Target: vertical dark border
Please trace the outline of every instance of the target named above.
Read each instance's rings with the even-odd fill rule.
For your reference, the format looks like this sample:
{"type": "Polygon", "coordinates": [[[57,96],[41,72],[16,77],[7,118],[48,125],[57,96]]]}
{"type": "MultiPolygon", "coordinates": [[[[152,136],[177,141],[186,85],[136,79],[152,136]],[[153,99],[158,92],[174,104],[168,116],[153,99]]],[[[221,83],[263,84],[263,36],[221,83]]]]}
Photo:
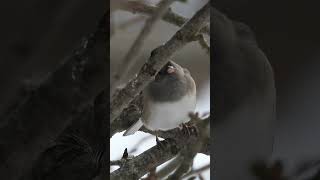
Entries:
{"type": "Polygon", "coordinates": [[[4,55],[6,62],[2,63],[3,67],[8,69],[7,73],[13,70],[12,75],[2,77],[6,82],[13,81],[16,85],[5,84],[10,88],[3,90],[14,93],[5,95],[12,96],[16,102],[9,102],[0,113],[0,179],[22,179],[26,180],[43,179],[54,179],[83,180],[92,179],[102,172],[108,172],[109,165],[104,158],[110,156],[105,146],[109,144],[109,140],[105,141],[109,134],[108,111],[106,107],[109,102],[109,77],[109,64],[108,60],[109,56],[107,37],[109,33],[109,22],[105,20],[110,9],[107,1],[60,1],[35,1],[29,2],[28,6],[24,7],[19,4],[5,2],[3,6],[9,11],[4,11],[5,15],[4,30],[1,35],[8,37],[11,42],[3,44],[9,53],[4,55]],[[92,102],[102,90],[107,95],[104,103],[93,104],[92,102]],[[31,81],[23,85],[20,81],[27,78],[31,81]],[[35,74],[33,78],[22,76],[30,73],[35,74]],[[48,56],[53,56],[52,60],[45,61],[48,56]],[[10,79],[16,73],[22,73],[14,78],[10,79]],[[26,69],[24,73],[19,72],[22,68],[26,69]],[[19,26],[11,26],[15,23],[19,26]]]}
{"type": "MultiPolygon", "coordinates": [[[[213,38],[214,30],[213,23],[211,23],[212,19],[210,16],[210,180],[211,179],[213,179],[215,171],[214,149],[214,140],[213,133],[214,135],[213,128],[214,122],[213,124],[214,118],[214,72],[211,70],[213,70],[214,62],[214,58],[215,52],[214,54],[213,38]]],[[[211,0],[210,1],[211,6],[210,11],[210,15],[211,17],[213,13],[213,9],[212,7],[213,5],[213,1],[211,0]]]]}
{"type": "MultiPolygon", "coordinates": [[[[107,85],[107,93],[106,97],[108,97],[107,101],[108,103],[108,107],[106,110],[109,118],[110,118],[109,113],[110,115],[110,12],[111,14],[110,7],[110,1],[106,1],[106,5],[107,17],[106,15],[107,32],[106,49],[108,59],[107,60],[107,67],[109,76],[106,83],[107,85]]],[[[107,165],[105,167],[105,173],[106,171],[108,175],[108,179],[109,179],[110,165],[110,136],[109,138],[110,132],[110,123],[105,123],[107,124],[107,130],[106,128],[107,134],[109,136],[105,137],[107,142],[106,145],[106,156],[105,156],[107,159],[105,161],[107,165]]],[[[110,122],[110,119],[106,119],[109,121],[107,122],[110,122]]]]}

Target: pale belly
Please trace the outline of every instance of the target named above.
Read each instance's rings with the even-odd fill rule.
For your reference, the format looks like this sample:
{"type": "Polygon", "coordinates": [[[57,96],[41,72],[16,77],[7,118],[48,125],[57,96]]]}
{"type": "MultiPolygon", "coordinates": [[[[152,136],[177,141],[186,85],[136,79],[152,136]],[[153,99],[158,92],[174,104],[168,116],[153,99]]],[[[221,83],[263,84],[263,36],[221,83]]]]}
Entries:
{"type": "Polygon", "coordinates": [[[167,130],[172,129],[177,127],[182,123],[188,122],[190,120],[189,113],[193,113],[195,109],[196,103],[196,98],[191,96],[187,96],[177,102],[171,103],[155,103],[149,104],[150,113],[147,120],[142,119],[142,123],[143,122],[145,127],[151,130],[167,130]]]}

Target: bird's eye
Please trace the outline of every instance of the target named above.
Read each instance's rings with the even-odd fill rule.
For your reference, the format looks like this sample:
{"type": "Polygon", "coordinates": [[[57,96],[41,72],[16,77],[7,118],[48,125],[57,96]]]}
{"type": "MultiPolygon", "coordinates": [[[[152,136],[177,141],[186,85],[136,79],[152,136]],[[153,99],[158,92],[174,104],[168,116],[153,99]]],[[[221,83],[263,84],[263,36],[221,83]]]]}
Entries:
{"type": "Polygon", "coordinates": [[[175,67],[171,66],[168,66],[167,71],[168,74],[171,74],[175,72],[176,71],[175,67]]]}

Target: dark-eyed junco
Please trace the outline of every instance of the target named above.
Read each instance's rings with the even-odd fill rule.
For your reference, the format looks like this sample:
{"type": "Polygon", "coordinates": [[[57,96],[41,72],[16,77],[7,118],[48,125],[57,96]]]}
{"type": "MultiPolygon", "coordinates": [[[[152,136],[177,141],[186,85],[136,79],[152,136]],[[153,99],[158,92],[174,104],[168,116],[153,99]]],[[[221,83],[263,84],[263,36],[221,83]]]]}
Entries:
{"type": "Polygon", "coordinates": [[[144,104],[142,118],[130,127],[124,134],[124,136],[133,134],[137,131],[144,125],[147,129],[152,130],[167,130],[175,128],[182,124],[187,122],[190,120],[189,113],[193,113],[195,109],[196,105],[196,85],[188,70],[182,67],[173,61],[169,61],[158,73],[155,78],[155,80],[148,85],[143,92],[143,100],[144,104]]]}

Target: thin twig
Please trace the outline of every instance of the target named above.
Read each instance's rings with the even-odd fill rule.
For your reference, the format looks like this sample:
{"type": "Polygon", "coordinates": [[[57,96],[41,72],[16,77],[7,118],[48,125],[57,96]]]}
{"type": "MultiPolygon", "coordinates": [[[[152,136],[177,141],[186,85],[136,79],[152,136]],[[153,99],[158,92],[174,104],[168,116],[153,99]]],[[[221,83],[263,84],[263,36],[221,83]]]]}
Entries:
{"type": "Polygon", "coordinates": [[[195,169],[185,174],[182,178],[183,178],[196,174],[198,174],[206,170],[210,169],[210,164],[208,164],[198,169],[195,169]]]}
{"type": "Polygon", "coordinates": [[[210,46],[204,37],[204,35],[202,34],[200,34],[196,37],[198,37],[198,41],[200,45],[206,52],[206,53],[210,55],[210,46]]]}
{"type": "Polygon", "coordinates": [[[157,172],[157,176],[159,179],[163,179],[169,175],[170,173],[174,172],[174,171],[181,163],[181,156],[177,155],[179,156],[176,157],[165,166],[157,172]]]}
{"type": "Polygon", "coordinates": [[[124,22],[116,26],[116,29],[123,30],[124,30],[135,24],[140,22],[146,19],[146,17],[142,16],[137,16],[139,17],[135,17],[124,22]]]}
{"type": "Polygon", "coordinates": [[[110,166],[120,166],[121,162],[121,160],[117,160],[113,161],[110,161],[110,166]]]}
{"type": "Polygon", "coordinates": [[[151,55],[147,62],[143,65],[139,72],[137,76],[133,79],[122,89],[117,93],[115,95],[110,105],[110,123],[112,123],[120,114],[140,92],[152,81],[159,70],[167,63],[174,53],[183,47],[209,22],[210,14],[210,3],[208,3],[203,7],[170,39],[170,40],[163,45],[159,47],[152,51],[151,55]]]}
{"type": "Polygon", "coordinates": [[[208,55],[210,55],[210,46],[204,37],[204,36],[203,34],[200,34],[196,35],[193,39],[193,41],[197,41],[201,47],[201,48],[205,50],[208,55]]]}
{"type": "Polygon", "coordinates": [[[175,0],[164,0],[159,3],[159,5],[158,10],[154,12],[154,13],[146,22],[143,28],[134,42],[128,52],[118,66],[117,70],[115,72],[114,76],[112,76],[111,83],[111,93],[112,95],[114,91],[123,78],[124,78],[135,63],[135,59],[139,54],[143,46],[144,42],[155,26],[155,25],[162,17],[167,11],[168,10],[170,6],[175,0]]]}
{"type": "Polygon", "coordinates": [[[172,174],[166,179],[171,180],[181,179],[182,176],[189,171],[193,164],[193,160],[196,153],[195,151],[190,151],[186,149],[185,149],[181,155],[182,157],[181,163],[182,162],[175,172],[172,174]]]}
{"type": "Polygon", "coordinates": [[[307,172],[309,172],[316,169],[319,169],[320,164],[320,160],[311,160],[313,161],[308,161],[301,164],[298,168],[294,174],[297,177],[302,176],[307,172]]]}
{"type": "MultiPolygon", "coordinates": [[[[147,5],[143,3],[135,1],[129,1],[122,3],[122,4],[120,8],[122,10],[128,11],[134,13],[140,13],[149,15],[154,14],[154,12],[158,11],[158,8],[154,6],[147,5]]],[[[185,24],[188,20],[188,19],[173,12],[169,10],[163,17],[163,20],[168,22],[177,26],[181,26],[185,24]]],[[[199,31],[202,33],[204,33],[210,36],[210,30],[209,26],[205,26],[204,28],[199,31]]]]}
{"type": "Polygon", "coordinates": [[[126,160],[122,159],[118,160],[110,161],[110,166],[122,166],[126,160]]]}

